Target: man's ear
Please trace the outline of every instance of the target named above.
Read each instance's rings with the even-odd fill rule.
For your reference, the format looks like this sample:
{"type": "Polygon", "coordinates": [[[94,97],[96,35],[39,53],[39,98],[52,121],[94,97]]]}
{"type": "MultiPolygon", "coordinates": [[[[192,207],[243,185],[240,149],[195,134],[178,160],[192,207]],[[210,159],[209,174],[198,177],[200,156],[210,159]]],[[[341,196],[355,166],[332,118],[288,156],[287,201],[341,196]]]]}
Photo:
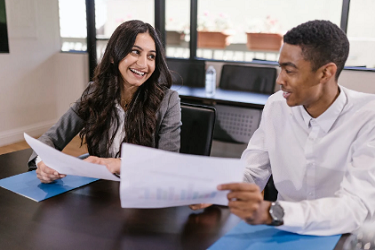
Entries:
{"type": "Polygon", "coordinates": [[[335,76],[337,71],[337,67],[335,63],[331,62],[330,63],[323,65],[320,69],[322,73],[321,76],[321,82],[324,83],[330,81],[333,77],[333,80],[335,76]]]}

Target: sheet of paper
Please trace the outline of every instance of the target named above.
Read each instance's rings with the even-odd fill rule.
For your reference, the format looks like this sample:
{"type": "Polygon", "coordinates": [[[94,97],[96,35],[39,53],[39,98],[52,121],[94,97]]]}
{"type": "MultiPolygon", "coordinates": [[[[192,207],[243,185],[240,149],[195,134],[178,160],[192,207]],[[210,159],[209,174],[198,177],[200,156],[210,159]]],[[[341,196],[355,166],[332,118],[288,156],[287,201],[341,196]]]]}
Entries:
{"type": "Polygon", "coordinates": [[[86,162],[77,158],[63,153],[35,139],[24,133],[25,140],[30,146],[40,157],[46,165],[54,169],[61,174],[81,176],[118,181],[121,179],[115,176],[103,165],[95,164],[86,162]]]}
{"type": "Polygon", "coordinates": [[[121,183],[120,188],[121,206],[125,208],[155,208],[177,206],[201,203],[209,203],[223,205],[227,205],[228,201],[226,197],[228,191],[218,191],[216,185],[233,182],[242,182],[244,167],[244,163],[238,159],[220,158],[182,154],[169,152],[141,146],[126,144],[122,144],[122,150],[121,183]]]}

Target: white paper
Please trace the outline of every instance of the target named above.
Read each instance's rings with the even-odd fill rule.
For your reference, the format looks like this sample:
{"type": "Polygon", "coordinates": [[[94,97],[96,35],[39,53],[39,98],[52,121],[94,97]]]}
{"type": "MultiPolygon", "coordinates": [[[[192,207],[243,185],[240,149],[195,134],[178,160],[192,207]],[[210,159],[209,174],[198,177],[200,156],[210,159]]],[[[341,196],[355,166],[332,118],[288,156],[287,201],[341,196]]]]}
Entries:
{"type": "Polygon", "coordinates": [[[24,137],[26,141],[30,146],[40,157],[46,165],[55,170],[61,174],[70,175],[82,176],[103,179],[111,180],[116,181],[120,181],[120,179],[112,174],[104,165],[90,163],[69,155],[67,155],[37,140],[24,133],[24,137]]]}
{"type": "Polygon", "coordinates": [[[120,195],[121,197],[121,206],[125,208],[155,208],[177,206],[202,203],[207,203],[223,205],[227,205],[228,201],[226,196],[229,191],[218,191],[216,187],[220,184],[235,182],[242,182],[243,174],[245,167],[244,163],[239,159],[220,158],[203,156],[189,155],[169,152],[151,148],[128,144],[122,144],[122,150],[120,195]]]}

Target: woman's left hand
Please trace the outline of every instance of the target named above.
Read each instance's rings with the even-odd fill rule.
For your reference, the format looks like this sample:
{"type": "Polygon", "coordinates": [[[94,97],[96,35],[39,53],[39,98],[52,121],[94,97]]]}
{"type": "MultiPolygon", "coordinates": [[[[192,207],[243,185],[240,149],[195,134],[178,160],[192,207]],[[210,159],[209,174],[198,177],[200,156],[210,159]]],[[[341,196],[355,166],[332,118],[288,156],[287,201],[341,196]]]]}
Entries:
{"type": "Polygon", "coordinates": [[[121,166],[121,159],[119,158],[101,158],[93,156],[89,156],[88,158],[84,159],[84,161],[97,164],[104,165],[105,165],[110,172],[116,174],[120,174],[121,166]]]}

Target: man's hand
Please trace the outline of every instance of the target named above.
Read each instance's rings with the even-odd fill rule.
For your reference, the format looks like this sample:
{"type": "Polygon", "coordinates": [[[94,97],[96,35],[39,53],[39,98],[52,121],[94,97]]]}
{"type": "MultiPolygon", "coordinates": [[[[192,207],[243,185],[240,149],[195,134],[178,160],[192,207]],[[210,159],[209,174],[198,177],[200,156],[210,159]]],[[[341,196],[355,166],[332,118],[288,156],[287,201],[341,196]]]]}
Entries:
{"type": "Polygon", "coordinates": [[[37,164],[36,175],[37,173],[37,178],[43,183],[50,183],[58,179],[60,179],[66,176],[67,175],[60,174],[55,170],[45,165],[43,161],[42,161],[37,164]]]}
{"type": "Polygon", "coordinates": [[[103,165],[105,165],[110,172],[116,174],[120,174],[121,166],[121,159],[119,158],[101,158],[93,156],[90,156],[87,158],[83,160],[92,163],[103,165]]]}
{"type": "Polygon", "coordinates": [[[195,210],[203,209],[208,207],[212,205],[213,204],[202,203],[200,204],[195,204],[189,205],[190,209],[195,210]]]}
{"type": "Polygon", "coordinates": [[[228,205],[232,213],[244,220],[249,224],[255,225],[260,224],[269,224],[272,222],[272,218],[269,213],[269,209],[272,204],[268,201],[264,201],[261,193],[259,189],[255,184],[245,183],[231,183],[229,184],[223,184],[218,186],[218,190],[229,190],[227,197],[229,201],[228,205]]]}

